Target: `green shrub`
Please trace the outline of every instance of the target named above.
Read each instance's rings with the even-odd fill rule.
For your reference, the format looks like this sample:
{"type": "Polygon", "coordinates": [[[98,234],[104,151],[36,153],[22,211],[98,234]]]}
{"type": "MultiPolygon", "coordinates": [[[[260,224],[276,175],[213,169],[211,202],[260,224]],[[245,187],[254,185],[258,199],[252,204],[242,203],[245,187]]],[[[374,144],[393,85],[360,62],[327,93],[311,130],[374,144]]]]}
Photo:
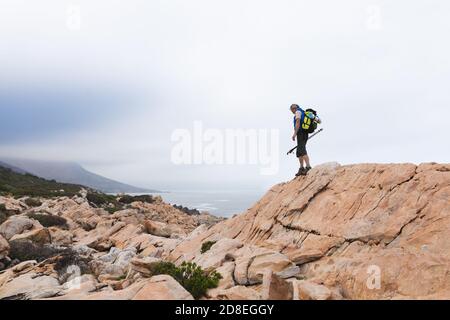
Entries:
{"type": "Polygon", "coordinates": [[[151,271],[152,275],[166,274],[171,276],[183,286],[187,291],[191,293],[196,300],[205,295],[208,289],[216,288],[222,276],[215,271],[211,272],[207,272],[203,270],[199,266],[194,263],[190,263],[183,262],[179,268],[172,263],[168,262],[161,262],[154,265],[151,271]]]}
{"type": "Polygon", "coordinates": [[[9,257],[14,260],[15,259],[22,261],[35,260],[40,262],[49,258],[57,255],[63,252],[65,250],[60,248],[56,248],[50,245],[44,245],[38,244],[26,239],[21,239],[17,240],[13,240],[9,242],[10,248],[9,257]]]}
{"type": "Polygon", "coordinates": [[[29,217],[36,220],[40,222],[41,225],[48,228],[49,227],[55,226],[63,228],[67,228],[67,221],[65,218],[54,215],[30,213],[28,216],[29,217]]]}
{"type": "Polygon", "coordinates": [[[0,224],[1,224],[8,219],[8,216],[6,208],[4,204],[0,204],[0,224]]]}
{"type": "Polygon", "coordinates": [[[208,251],[209,251],[212,246],[217,242],[215,241],[207,241],[203,243],[201,249],[201,253],[203,254],[208,251]]]}
{"type": "Polygon", "coordinates": [[[121,203],[126,204],[130,204],[133,202],[138,201],[148,203],[152,203],[156,200],[150,195],[140,195],[136,196],[124,195],[120,197],[118,201],[121,203]]]}
{"type": "Polygon", "coordinates": [[[96,205],[94,206],[100,207],[109,203],[108,199],[106,195],[98,193],[88,193],[86,198],[90,203],[96,205]]]}
{"type": "Polygon", "coordinates": [[[28,198],[25,200],[25,204],[29,206],[30,207],[38,207],[42,205],[42,202],[37,199],[33,198],[28,198]]]}

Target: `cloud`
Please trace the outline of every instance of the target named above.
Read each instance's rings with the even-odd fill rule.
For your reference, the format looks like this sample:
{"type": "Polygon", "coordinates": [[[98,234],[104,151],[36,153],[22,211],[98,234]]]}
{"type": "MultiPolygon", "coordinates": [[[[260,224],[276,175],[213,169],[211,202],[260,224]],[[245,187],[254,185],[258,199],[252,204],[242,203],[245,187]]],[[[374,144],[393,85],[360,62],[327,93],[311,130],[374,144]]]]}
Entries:
{"type": "Polygon", "coordinates": [[[59,1],[45,0],[34,3],[7,0],[0,13],[0,37],[5,49],[0,52],[0,110],[2,118],[0,129],[0,154],[75,160],[102,174],[127,182],[155,188],[206,187],[265,186],[291,178],[298,162],[280,153],[280,173],[271,177],[260,177],[258,168],[250,166],[174,166],[170,161],[171,133],[178,128],[192,129],[194,120],[202,120],[206,128],[280,129],[280,151],[292,148],[291,115],[288,108],[291,103],[314,107],[324,120],[325,131],[309,144],[313,164],[329,161],[352,162],[414,162],[431,161],[448,162],[449,111],[450,47],[445,40],[450,24],[447,15],[450,5],[447,1],[383,1],[353,0],[344,3],[323,0],[312,2],[286,0],[276,1],[209,1],[205,0],[105,1],[59,1]],[[71,30],[66,27],[68,5],[79,5],[81,16],[81,30],[71,30]],[[372,19],[379,19],[379,28],[371,29],[372,19]]]}

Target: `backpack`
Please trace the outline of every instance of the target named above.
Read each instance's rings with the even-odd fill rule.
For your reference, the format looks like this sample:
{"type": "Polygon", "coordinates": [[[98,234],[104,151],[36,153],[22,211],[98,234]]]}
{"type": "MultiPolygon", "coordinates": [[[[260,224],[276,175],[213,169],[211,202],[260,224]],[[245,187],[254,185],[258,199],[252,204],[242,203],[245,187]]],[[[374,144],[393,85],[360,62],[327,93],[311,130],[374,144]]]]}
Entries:
{"type": "Polygon", "coordinates": [[[318,122],[314,121],[316,116],[317,116],[317,112],[315,110],[311,109],[305,109],[307,110],[303,112],[301,122],[301,127],[303,131],[305,131],[310,134],[314,132],[317,128],[317,123],[318,122]]]}

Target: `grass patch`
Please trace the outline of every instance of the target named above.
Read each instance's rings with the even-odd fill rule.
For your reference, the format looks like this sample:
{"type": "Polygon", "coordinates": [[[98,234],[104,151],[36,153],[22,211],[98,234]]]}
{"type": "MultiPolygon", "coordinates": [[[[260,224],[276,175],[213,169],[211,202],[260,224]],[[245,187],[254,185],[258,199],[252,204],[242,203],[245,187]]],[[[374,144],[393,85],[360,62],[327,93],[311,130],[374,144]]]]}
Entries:
{"type": "Polygon", "coordinates": [[[198,299],[205,295],[208,289],[217,288],[219,281],[222,277],[217,271],[208,272],[204,271],[199,266],[194,263],[183,262],[179,267],[170,262],[161,262],[154,265],[151,271],[152,275],[166,274],[171,276],[183,286],[187,291],[191,293],[194,298],[198,299]]]}
{"type": "Polygon", "coordinates": [[[217,242],[215,241],[207,241],[203,243],[202,242],[201,253],[203,254],[211,249],[211,247],[217,242]]]}
{"type": "Polygon", "coordinates": [[[55,227],[60,227],[65,229],[69,227],[67,225],[67,221],[65,218],[54,215],[31,213],[27,216],[38,221],[43,226],[47,228],[50,227],[57,226],[55,227]]]}
{"type": "Polygon", "coordinates": [[[27,206],[32,207],[38,207],[42,205],[42,202],[40,200],[33,198],[28,198],[24,201],[27,206]]]}

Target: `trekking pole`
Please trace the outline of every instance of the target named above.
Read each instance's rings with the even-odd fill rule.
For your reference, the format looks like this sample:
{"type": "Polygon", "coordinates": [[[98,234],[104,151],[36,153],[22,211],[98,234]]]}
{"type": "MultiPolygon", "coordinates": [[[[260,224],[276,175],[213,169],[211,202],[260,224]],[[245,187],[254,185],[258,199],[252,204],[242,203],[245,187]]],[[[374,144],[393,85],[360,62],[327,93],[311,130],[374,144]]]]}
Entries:
{"type": "MultiPolygon", "coordinates": [[[[309,140],[318,134],[323,131],[323,128],[322,128],[316,132],[309,137],[308,140],[309,140]]],[[[287,154],[288,155],[292,153],[293,153],[293,151],[297,149],[297,146],[295,146],[295,147],[288,151],[287,154]]]]}

